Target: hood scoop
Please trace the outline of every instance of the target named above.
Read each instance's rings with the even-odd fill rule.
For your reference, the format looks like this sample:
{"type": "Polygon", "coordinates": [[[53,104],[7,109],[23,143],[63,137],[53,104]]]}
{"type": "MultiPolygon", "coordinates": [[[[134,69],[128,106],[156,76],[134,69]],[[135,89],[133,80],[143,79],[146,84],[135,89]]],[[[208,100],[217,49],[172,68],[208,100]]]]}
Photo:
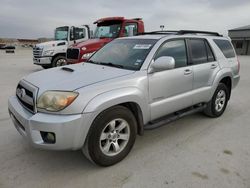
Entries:
{"type": "Polygon", "coordinates": [[[68,67],[63,67],[60,69],[68,72],[74,72],[74,69],[72,69],[68,67]]]}

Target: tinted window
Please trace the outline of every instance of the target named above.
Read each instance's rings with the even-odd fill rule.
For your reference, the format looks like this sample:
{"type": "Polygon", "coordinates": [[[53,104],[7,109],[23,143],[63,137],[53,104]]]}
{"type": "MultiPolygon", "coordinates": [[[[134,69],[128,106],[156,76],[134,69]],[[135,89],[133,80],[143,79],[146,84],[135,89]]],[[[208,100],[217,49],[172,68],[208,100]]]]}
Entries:
{"type": "Polygon", "coordinates": [[[157,41],[158,40],[148,39],[116,39],[106,45],[95,53],[89,60],[90,63],[94,63],[99,64],[110,66],[114,66],[126,69],[133,70],[139,70],[148,54],[154,45],[157,41]]]}
{"type": "Polygon", "coordinates": [[[220,49],[223,53],[226,58],[231,58],[235,57],[235,54],[233,48],[231,44],[228,40],[224,40],[216,39],[214,41],[216,44],[220,49]]]}
{"type": "Polygon", "coordinates": [[[160,57],[165,56],[169,56],[174,58],[175,60],[175,67],[177,68],[179,67],[183,67],[187,65],[187,59],[186,48],[185,41],[183,40],[177,40],[173,41],[170,41],[165,43],[159,50],[156,55],[155,60],[160,57]]]}
{"type": "Polygon", "coordinates": [[[205,44],[204,40],[198,39],[190,39],[189,42],[190,49],[192,62],[194,64],[199,64],[206,63],[208,61],[207,58],[207,53],[205,44]]]}
{"type": "Polygon", "coordinates": [[[134,37],[137,33],[138,29],[137,28],[137,24],[135,23],[127,23],[125,26],[124,36],[129,36],[129,32],[130,28],[131,28],[133,32],[133,35],[134,37]]]}
{"type": "Polygon", "coordinates": [[[215,58],[210,46],[209,46],[208,42],[205,42],[207,52],[208,62],[212,62],[215,61],[215,58]]]}

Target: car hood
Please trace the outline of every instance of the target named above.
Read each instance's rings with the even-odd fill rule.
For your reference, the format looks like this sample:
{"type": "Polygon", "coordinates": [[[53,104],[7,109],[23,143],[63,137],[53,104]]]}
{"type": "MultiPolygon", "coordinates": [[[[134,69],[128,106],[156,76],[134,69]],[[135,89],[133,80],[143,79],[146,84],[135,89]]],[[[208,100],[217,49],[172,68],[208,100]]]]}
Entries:
{"type": "Polygon", "coordinates": [[[78,43],[72,45],[71,47],[75,48],[79,48],[86,47],[86,50],[88,50],[88,48],[97,48],[101,47],[107,43],[108,43],[113,39],[109,38],[105,38],[101,39],[90,39],[86,41],[78,43]]]}
{"type": "Polygon", "coordinates": [[[63,40],[58,40],[56,41],[50,41],[37,44],[36,43],[36,47],[45,48],[52,48],[58,45],[58,44],[65,45],[67,44],[67,41],[63,40]]]}
{"type": "Polygon", "coordinates": [[[66,66],[62,67],[54,68],[33,73],[24,78],[24,80],[39,88],[39,93],[43,92],[47,90],[58,90],[71,91],[98,83],[123,76],[134,73],[135,71],[128,70],[111,67],[92,64],[88,63],[80,64],[66,66]],[[69,69],[68,71],[64,68],[69,69]]]}

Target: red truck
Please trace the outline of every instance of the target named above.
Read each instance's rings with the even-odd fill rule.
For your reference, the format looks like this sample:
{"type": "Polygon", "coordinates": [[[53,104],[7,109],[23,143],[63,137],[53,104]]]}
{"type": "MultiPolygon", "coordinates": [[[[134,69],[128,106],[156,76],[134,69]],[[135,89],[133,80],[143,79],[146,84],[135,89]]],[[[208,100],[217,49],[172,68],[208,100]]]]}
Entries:
{"type": "Polygon", "coordinates": [[[98,25],[95,31],[94,35],[91,40],[90,38],[89,40],[71,45],[67,50],[67,54],[66,56],[68,65],[69,64],[73,64],[82,62],[87,60],[92,54],[98,50],[103,46],[111,41],[116,38],[136,35],[139,33],[143,33],[144,31],[144,24],[141,18],[126,19],[123,17],[106,17],[108,18],[103,18],[98,20],[93,23],[98,25]]]}

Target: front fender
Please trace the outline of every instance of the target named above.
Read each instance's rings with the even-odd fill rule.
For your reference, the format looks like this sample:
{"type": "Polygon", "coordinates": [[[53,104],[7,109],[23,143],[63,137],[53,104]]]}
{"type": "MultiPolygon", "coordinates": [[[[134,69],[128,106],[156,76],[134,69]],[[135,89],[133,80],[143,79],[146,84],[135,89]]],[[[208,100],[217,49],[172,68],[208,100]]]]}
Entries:
{"type": "Polygon", "coordinates": [[[96,111],[101,112],[106,109],[116,105],[128,102],[133,102],[137,104],[138,104],[141,109],[143,117],[143,122],[145,123],[149,121],[150,114],[150,110],[146,99],[145,96],[142,91],[137,88],[133,87],[128,87],[126,88],[122,88],[109,91],[98,95],[92,99],[91,100],[86,106],[83,111],[83,113],[87,113],[96,112],[96,111]]]}

